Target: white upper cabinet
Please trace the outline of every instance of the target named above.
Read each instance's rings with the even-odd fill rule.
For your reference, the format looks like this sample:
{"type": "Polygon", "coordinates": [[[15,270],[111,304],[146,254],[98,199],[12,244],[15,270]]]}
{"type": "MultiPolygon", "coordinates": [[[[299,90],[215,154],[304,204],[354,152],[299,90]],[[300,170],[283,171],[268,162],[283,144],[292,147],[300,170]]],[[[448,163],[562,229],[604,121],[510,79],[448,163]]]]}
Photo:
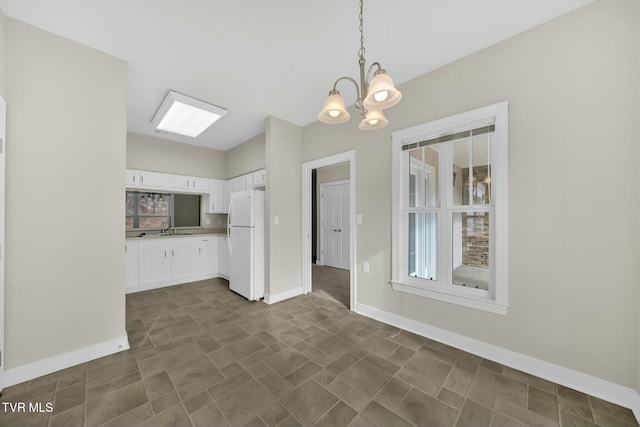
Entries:
{"type": "Polygon", "coordinates": [[[264,169],[253,172],[252,177],[253,183],[252,181],[253,188],[265,187],[266,183],[266,171],[267,170],[264,169]]]}
{"type": "Polygon", "coordinates": [[[208,195],[210,190],[210,179],[206,178],[147,171],[130,169],[126,169],[125,182],[126,188],[145,190],[152,190],[166,192],[174,192],[191,193],[208,195]]]}
{"type": "Polygon", "coordinates": [[[209,193],[209,179],[197,177],[180,175],[170,175],[170,181],[171,189],[179,191],[199,193],[209,193]]]}
{"type": "Polygon", "coordinates": [[[170,175],[162,173],[146,171],[140,171],[140,187],[148,189],[168,190],[170,181],[170,175]]]}
{"type": "Polygon", "coordinates": [[[225,213],[227,212],[224,206],[224,191],[225,183],[223,180],[215,179],[209,179],[209,190],[208,197],[204,196],[203,200],[205,213],[225,213]]]}
{"type": "Polygon", "coordinates": [[[135,170],[127,169],[126,172],[126,177],[125,179],[126,187],[139,187],[140,183],[140,172],[139,170],[135,170]]]}
{"type": "Polygon", "coordinates": [[[186,191],[191,189],[191,184],[190,177],[181,175],[170,175],[170,184],[172,189],[178,190],[182,190],[186,191]]]}

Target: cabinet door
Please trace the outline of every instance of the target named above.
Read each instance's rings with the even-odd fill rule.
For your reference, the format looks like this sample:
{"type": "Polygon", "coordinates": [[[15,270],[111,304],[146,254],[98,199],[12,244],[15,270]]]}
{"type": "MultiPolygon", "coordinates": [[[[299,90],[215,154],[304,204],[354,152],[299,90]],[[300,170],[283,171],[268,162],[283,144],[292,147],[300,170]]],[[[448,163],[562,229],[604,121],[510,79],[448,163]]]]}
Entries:
{"type": "Polygon", "coordinates": [[[253,173],[253,186],[254,188],[259,187],[264,187],[266,184],[266,171],[267,170],[263,169],[253,173]]]}
{"type": "Polygon", "coordinates": [[[219,262],[218,271],[220,276],[228,280],[229,274],[229,250],[228,241],[227,237],[218,237],[218,256],[219,262]]]}
{"type": "Polygon", "coordinates": [[[216,179],[210,179],[209,182],[209,197],[205,206],[206,213],[226,213],[223,200],[224,198],[224,181],[216,179]]]}
{"type": "Polygon", "coordinates": [[[170,186],[170,175],[168,174],[154,172],[144,171],[140,171],[140,185],[142,188],[157,189],[161,189],[168,190],[170,186]]]}
{"type": "Polygon", "coordinates": [[[209,184],[210,180],[206,178],[195,177],[191,177],[191,190],[200,193],[205,193],[209,192],[210,189],[209,184]]]}
{"type": "Polygon", "coordinates": [[[198,242],[196,239],[186,238],[180,238],[171,240],[171,280],[182,279],[197,276],[198,258],[197,260],[198,250],[198,242]]]}
{"type": "Polygon", "coordinates": [[[191,189],[191,178],[187,176],[179,175],[170,175],[170,185],[172,189],[178,190],[182,190],[186,191],[191,189]]]}
{"type": "Polygon", "coordinates": [[[230,200],[231,186],[231,182],[232,181],[228,180],[223,182],[223,209],[224,213],[228,213],[228,211],[230,200]]]}
{"type": "Polygon", "coordinates": [[[140,172],[139,170],[135,170],[127,169],[126,172],[126,176],[125,181],[126,187],[138,187],[140,184],[140,172]]]}
{"type": "Polygon", "coordinates": [[[139,248],[139,285],[142,286],[160,284],[168,282],[171,278],[171,268],[170,255],[171,245],[169,240],[156,240],[152,242],[141,242],[139,248]]]}
{"type": "Polygon", "coordinates": [[[139,249],[139,245],[137,241],[127,241],[125,244],[125,284],[127,289],[138,287],[139,265],[138,255],[139,249]]]}
{"type": "Polygon", "coordinates": [[[232,181],[231,188],[231,193],[239,192],[248,189],[247,184],[247,179],[246,175],[245,175],[234,178],[232,181]]]}
{"type": "Polygon", "coordinates": [[[201,238],[198,243],[198,275],[217,275],[218,271],[218,252],[217,237],[209,237],[207,238],[201,238]]]}

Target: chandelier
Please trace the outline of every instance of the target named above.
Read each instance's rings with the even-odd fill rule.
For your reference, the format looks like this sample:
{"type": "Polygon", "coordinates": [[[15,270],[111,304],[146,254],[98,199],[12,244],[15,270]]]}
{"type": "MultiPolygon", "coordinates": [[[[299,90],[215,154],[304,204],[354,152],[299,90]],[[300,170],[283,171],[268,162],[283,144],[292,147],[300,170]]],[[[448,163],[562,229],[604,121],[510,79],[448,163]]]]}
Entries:
{"type": "Polygon", "coordinates": [[[382,110],[391,107],[399,102],[402,94],[395,88],[392,80],[378,62],[372,63],[365,76],[365,53],[363,29],[363,0],[360,0],[359,28],[360,34],[360,48],[358,54],[359,59],[360,85],[353,79],[349,77],[341,77],[336,80],[333,87],[325,101],[322,109],[317,117],[319,121],[329,124],[339,124],[347,122],[351,116],[346,109],[340,93],[336,88],[341,79],[350,81],[355,85],[357,97],[355,105],[360,111],[362,118],[359,128],[363,130],[371,130],[383,128],[389,123],[385,117],[382,110]],[[374,70],[373,79],[369,82],[371,74],[374,70]]]}

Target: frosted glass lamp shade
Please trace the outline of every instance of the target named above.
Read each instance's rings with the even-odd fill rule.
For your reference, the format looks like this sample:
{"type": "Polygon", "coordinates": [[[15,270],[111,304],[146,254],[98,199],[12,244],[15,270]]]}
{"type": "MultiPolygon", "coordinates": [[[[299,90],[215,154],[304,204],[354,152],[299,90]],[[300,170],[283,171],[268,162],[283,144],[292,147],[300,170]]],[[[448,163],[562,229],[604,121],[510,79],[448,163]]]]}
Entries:
{"type": "Polygon", "coordinates": [[[322,109],[316,118],[321,122],[329,124],[339,124],[347,122],[349,120],[350,116],[346,109],[342,98],[337,90],[332,90],[329,94],[325,101],[322,109]]]}
{"type": "Polygon", "coordinates": [[[368,110],[365,117],[361,122],[359,126],[360,130],[373,130],[382,128],[388,125],[388,121],[383,114],[382,110],[368,110]]]}
{"type": "Polygon", "coordinates": [[[369,86],[368,94],[363,103],[365,107],[370,110],[380,110],[388,108],[398,103],[401,98],[401,94],[395,87],[391,78],[386,73],[384,70],[377,71],[369,86]]]}

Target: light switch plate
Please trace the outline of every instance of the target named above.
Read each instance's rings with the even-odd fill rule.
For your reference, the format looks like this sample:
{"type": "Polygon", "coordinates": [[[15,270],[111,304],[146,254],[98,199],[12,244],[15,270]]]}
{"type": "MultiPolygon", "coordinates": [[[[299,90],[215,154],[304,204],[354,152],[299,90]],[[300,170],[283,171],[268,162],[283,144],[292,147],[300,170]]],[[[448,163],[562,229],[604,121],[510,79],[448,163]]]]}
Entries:
{"type": "Polygon", "coordinates": [[[362,224],[363,222],[363,215],[361,214],[357,214],[356,217],[356,223],[358,224],[362,224]]]}
{"type": "Polygon", "coordinates": [[[369,267],[369,263],[367,262],[363,262],[363,273],[368,273],[370,272],[369,267]]]}
{"type": "Polygon", "coordinates": [[[275,216],[274,215],[273,220],[274,225],[279,225],[280,221],[280,220],[279,216],[275,216]]]}

